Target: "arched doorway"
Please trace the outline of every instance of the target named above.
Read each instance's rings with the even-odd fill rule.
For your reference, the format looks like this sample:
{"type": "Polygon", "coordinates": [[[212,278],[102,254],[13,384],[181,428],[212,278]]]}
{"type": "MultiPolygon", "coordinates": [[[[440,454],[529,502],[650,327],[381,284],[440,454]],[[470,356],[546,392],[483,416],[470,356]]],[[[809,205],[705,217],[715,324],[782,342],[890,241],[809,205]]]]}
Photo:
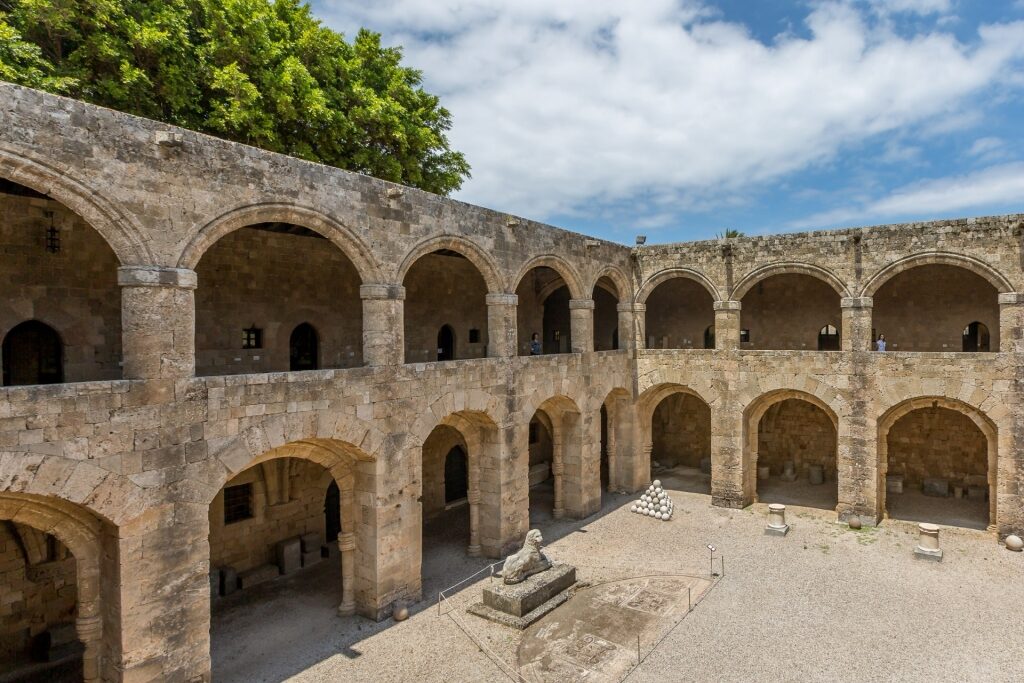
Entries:
{"type": "Polygon", "coordinates": [[[0,251],[4,256],[4,274],[0,310],[0,337],[6,332],[14,336],[3,342],[3,385],[24,385],[121,379],[122,375],[122,293],[117,280],[120,261],[106,238],[76,213],[48,195],[0,177],[0,251]]]}
{"type": "Polygon", "coordinates": [[[959,402],[946,399],[918,399],[896,407],[879,420],[880,495],[884,498],[886,516],[896,519],[984,529],[995,523],[996,490],[995,485],[997,440],[994,424],[976,410],[959,402]]]}
{"type": "Polygon", "coordinates": [[[758,500],[765,503],[778,503],[834,510],[838,503],[838,480],[837,457],[838,442],[837,421],[824,404],[808,395],[794,392],[784,392],[760,399],[756,404],[756,411],[752,417],[757,419],[756,425],[750,425],[756,432],[756,449],[751,465],[756,476],[756,491],[758,500]]]}
{"type": "Polygon", "coordinates": [[[987,326],[983,323],[975,321],[967,325],[963,332],[962,341],[962,352],[987,352],[991,350],[991,344],[989,331],[987,326]]]}
{"type": "Polygon", "coordinates": [[[926,352],[995,351],[999,349],[999,314],[998,291],[990,281],[975,272],[956,265],[931,263],[912,267],[897,273],[877,286],[872,295],[872,340],[884,333],[888,351],[926,352]]]}
{"type": "Polygon", "coordinates": [[[714,325],[710,325],[705,329],[703,339],[703,349],[714,349],[716,345],[715,329],[714,325]]]}
{"type": "Polygon", "coordinates": [[[409,363],[481,358],[487,357],[488,335],[488,315],[487,298],[489,291],[487,281],[475,261],[455,249],[464,245],[452,245],[455,248],[440,249],[420,256],[408,266],[402,282],[406,293],[403,307],[404,333],[404,362],[409,363]]]}
{"type": "Polygon", "coordinates": [[[839,331],[836,326],[829,324],[821,328],[818,335],[818,351],[836,351],[840,350],[840,336],[839,331]]]}
{"type": "Polygon", "coordinates": [[[114,663],[101,657],[105,633],[111,624],[101,605],[115,585],[104,573],[117,559],[104,554],[101,538],[116,533],[109,524],[86,509],[60,499],[0,492],[0,594],[5,598],[0,621],[0,679],[16,681],[55,681],[72,680],[93,683],[115,677],[114,663]]]}
{"type": "Polygon", "coordinates": [[[596,484],[591,489],[582,479],[581,463],[582,453],[581,415],[575,403],[567,397],[559,396],[547,400],[535,411],[529,423],[529,467],[528,472],[530,524],[543,526],[567,515],[578,519],[600,507],[600,492],[596,484]]]}
{"type": "Polygon", "coordinates": [[[330,544],[337,541],[338,536],[341,531],[341,509],[340,490],[336,482],[332,480],[329,485],[324,500],[325,530],[325,541],[328,547],[328,551],[333,554],[333,550],[330,549],[330,544]]]}
{"type": "Polygon", "coordinates": [[[314,327],[308,323],[302,323],[295,327],[291,334],[289,343],[290,357],[290,371],[314,370],[319,368],[319,337],[314,327]]]}
{"type": "Polygon", "coordinates": [[[594,346],[595,351],[617,350],[619,346],[618,331],[618,305],[620,298],[618,290],[614,282],[609,277],[605,276],[599,279],[594,287],[592,295],[594,302],[593,324],[594,346]]]}
{"type": "Polygon", "coordinates": [[[2,342],[3,370],[3,385],[8,386],[59,383],[63,381],[63,345],[59,334],[51,327],[37,320],[30,320],[17,325],[7,333],[2,342]]]}
{"type": "Polygon", "coordinates": [[[197,376],[261,373],[317,369],[361,367],[363,363],[363,303],[360,297],[361,274],[346,252],[324,235],[332,233],[311,215],[307,224],[323,230],[324,234],[290,222],[257,222],[229,232],[208,246],[194,265],[199,284],[195,292],[195,343],[197,376]],[[304,334],[301,353],[296,357],[295,333],[304,334]],[[313,336],[303,325],[316,328],[313,336]]]}
{"type": "Polygon", "coordinates": [[[711,407],[698,396],[680,387],[670,386],[658,389],[646,397],[646,401],[656,402],[650,414],[650,478],[662,480],[664,486],[676,490],[711,495],[711,407]]]}
{"type": "Polygon", "coordinates": [[[460,446],[455,446],[446,455],[444,472],[445,480],[445,504],[449,505],[466,499],[468,495],[468,463],[466,451],[460,446]]]}
{"type": "Polygon", "coordinates": [[[702,284],[689,278],[675,277],[658,284],[646,299],[645,328],[645,344],[648,349],[672,349],[713,348],[714,298],[702,284]],[[710,328],[712,347],[708,346],[710,328]]]}
{"type": "Polygon", "coordinates": [[[447,361],[455,359],[455,333],[451,326],[446,324],[441,327],[437,336],[437,361],[447,361]]]}
{"type": "Polygon", "coordinates": [[[744,349],[782,350],[813,350],[819,348],[821,324],[837,329],[841,323],[841,296],[831,284],[817,277],[802,273],[781,273],[768,276],[750,285],[741,298],[741,328],[747,331],[746,340],[740,339],[744,349]]]}
{"type": "Polygon", "coordinates": [[[571,296],[568,285],[558,271],[546,266],[540,266],[532,269],[524,275],[516,290],[517,299],[518,355],[531,355],[531,338],[534,333],[538,334],[543,354],[571,353],[571,323],[569,303],[571,296]]]}

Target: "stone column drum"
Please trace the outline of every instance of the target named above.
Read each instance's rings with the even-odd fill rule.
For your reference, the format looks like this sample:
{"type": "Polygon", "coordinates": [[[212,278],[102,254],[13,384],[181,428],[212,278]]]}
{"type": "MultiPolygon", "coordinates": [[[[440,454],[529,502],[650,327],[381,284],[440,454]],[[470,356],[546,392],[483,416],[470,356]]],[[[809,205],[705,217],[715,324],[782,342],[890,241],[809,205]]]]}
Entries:
{"type": "Polygon", "coordinates": [[[126,266],[118,269],[118,283],[121,287],[122,305],[123,372],[125,379],[176,379],[192,377],[195,367],[195,314],[194,291],[197,285],[196,271],[186,269],[143,266],[126,266]]]}
{"type": "Polygon", "coordinates": [[[488,330],[487,357],[503,358],[517,356],[517,341],[518,337],[517,316],[518,296],[514,294],[500,293],[488,293],[486,297],[488,324],[488,330]]]}
{"type": "Polygon", "coordinates": [[[405,287],[397,285],[367,284],[360,287],[360,294],[363,304],[363,360],[365,365],[374,366],[401,365],[404,361],[404,309],[405,287]]]}
{"type": "Polygon", "coordinates": [[[727,300],[725,301],[715,301],[713,305],[715,318],[715,339],[716,349],[727,350],[740,348],[740,326],[741,302],[737,301],[727,300]]]}
{"type": "Polygon", "coordinates": [[[593,319],[595,304],[594,299],[570,299],[569,304],[570,311],[571,349],[573,353],[585,353],[593,351],[594,345],[593,319]]]}

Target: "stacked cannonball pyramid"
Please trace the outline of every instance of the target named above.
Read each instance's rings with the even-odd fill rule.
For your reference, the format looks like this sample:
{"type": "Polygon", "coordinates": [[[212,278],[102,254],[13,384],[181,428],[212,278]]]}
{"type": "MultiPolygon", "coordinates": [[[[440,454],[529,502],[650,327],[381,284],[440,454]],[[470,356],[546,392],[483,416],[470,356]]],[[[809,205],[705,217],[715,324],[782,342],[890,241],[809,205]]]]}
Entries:
{"type": "Polygon", "coordinates": [[[630,511],[660,520],[667,521],[671,518],[673,511],[673,503],[667,492],[663,490],[660,480],[654,480],[645,493],[631,506],[630,511]]]}

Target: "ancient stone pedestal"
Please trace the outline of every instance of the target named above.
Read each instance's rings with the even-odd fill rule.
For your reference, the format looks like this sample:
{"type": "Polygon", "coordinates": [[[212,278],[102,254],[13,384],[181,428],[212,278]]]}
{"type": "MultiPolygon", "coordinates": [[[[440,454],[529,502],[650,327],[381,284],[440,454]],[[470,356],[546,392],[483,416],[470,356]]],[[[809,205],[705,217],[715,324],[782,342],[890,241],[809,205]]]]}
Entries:
{"type": "Polygon", "coordinates": [[[570,596],[568,589],[576,583],[576,571],[574,567],[563,564],[554,564],[550,569],[531,576],[517,584],[492,583],[483,589],[483,602],[470,606],[469,612],[495,622],[519,629],[524,629],[566,601],[570,596]]]}
{"type": "Polygon", "coordinates": [[[768,504],[769,518],[768,524],[765,530],[765,535],[785,536],[788,532],[789,527],[785,520],[785,505],[779,504],[768,504]]]}
{"type": "Polygon", "coordinates": [[[941,561],[943,553],[939,546],[939,528],[937,525],[928,523],[919,523],[919,541],[917,546],[914,551],[915,557],[933,561],[941,561]]]}
{"type": "Polygon", "coordinates": [[[808,468],[809,482],[813,485],[819,485],[823,484],[825,480],[824,475],[824,468],[820,465],[812,465],[808,468]]]}
{"type": "Polygon", "coordinates": [[[786,461],[783,466],[783,472],[780,478],[784,481],[791,482],[796,481],[797,475],[794,461],[786,461]]]}

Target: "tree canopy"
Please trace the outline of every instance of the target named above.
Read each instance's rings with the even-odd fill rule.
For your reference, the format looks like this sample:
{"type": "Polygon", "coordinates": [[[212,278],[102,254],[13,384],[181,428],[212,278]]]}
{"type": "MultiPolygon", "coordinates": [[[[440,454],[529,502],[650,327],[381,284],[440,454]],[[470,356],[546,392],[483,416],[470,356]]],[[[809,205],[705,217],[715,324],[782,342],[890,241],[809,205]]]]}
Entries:
{"type": "Polygon", "coordinates": [[[380,35],[363,29],[350,42],[315,18],[303,0],[0,0],[0,80],[5,80],[260,147],[444,194],[457,190],[470,172],[465,156],[450,148],[446,133],[452,125],[451,113],[421,87],[421,72],[402,65],[402,49],[381,46],[380,35]]]}

